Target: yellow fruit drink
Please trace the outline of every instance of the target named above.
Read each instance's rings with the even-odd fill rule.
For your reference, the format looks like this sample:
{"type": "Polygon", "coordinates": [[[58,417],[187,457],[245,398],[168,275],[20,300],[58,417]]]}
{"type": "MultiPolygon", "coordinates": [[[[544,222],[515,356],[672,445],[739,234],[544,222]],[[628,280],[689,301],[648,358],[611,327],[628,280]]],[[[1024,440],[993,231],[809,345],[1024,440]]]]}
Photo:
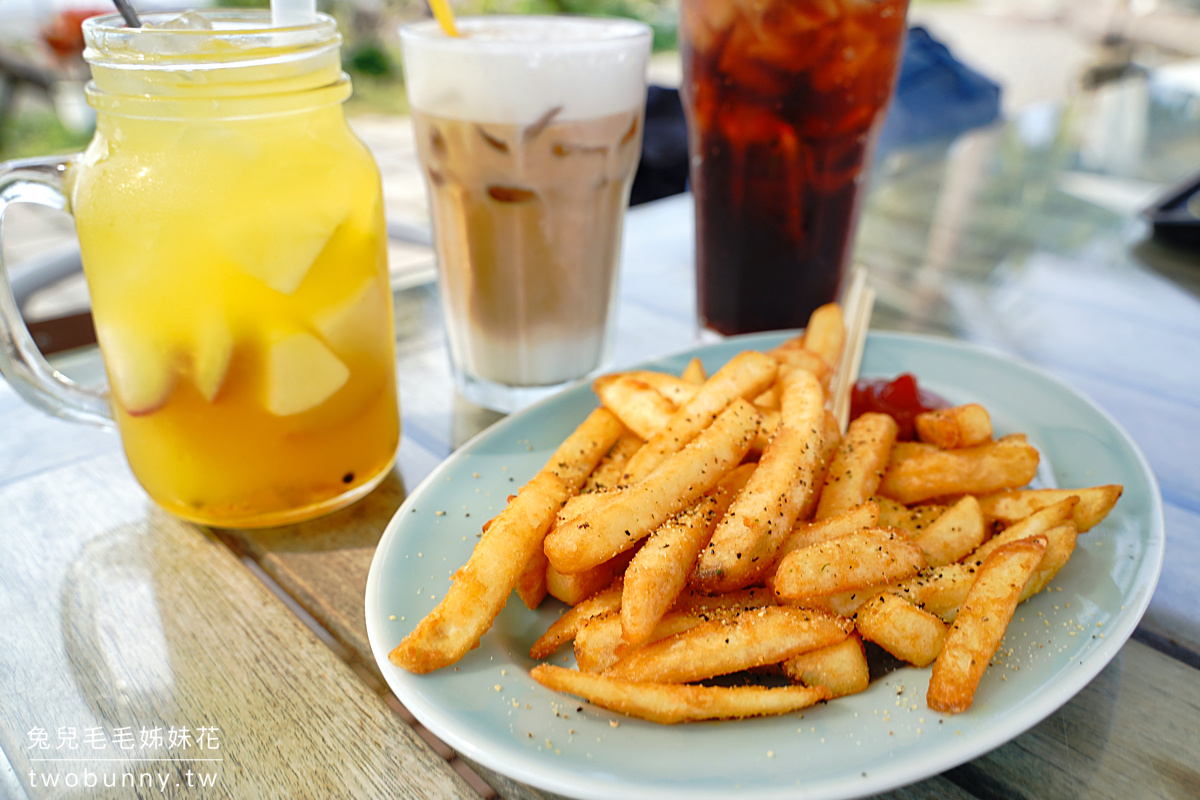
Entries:
{"type": "Polygon", "coordinates": [[[142,31],[90,25],[87,31],[93,78],[89,97],[98,114],[95,138],[67,176],[100,343],[110,380],[115,415],[132,470],[151,496],[165,508],[186,519],[224,526],[262,526],[308,518],[346,504],[377,484],[393,461],[399,438],[392,318],[380,183],[374,160],[346,126],[341,106],[351,89],[339,66],[337,27],[325,16],[312,26],[271,33],[265,15],[224,11],[167,23],[168,30],[154,30],[154,14],[142,31]]]}

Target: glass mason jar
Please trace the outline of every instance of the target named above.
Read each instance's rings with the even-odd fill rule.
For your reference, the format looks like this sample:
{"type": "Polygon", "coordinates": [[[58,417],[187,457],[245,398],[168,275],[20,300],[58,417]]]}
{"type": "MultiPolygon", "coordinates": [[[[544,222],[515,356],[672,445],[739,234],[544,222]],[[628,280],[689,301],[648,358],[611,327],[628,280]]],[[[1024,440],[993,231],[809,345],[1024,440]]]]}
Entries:
{"type": "Polygon", "coordinates": [[[394,333],[380,177],[372,157],[347,126],[341,106],[352,90],[339,62],[340,37],[333,19],[321,14],[310,24],[273,28],[266,12],[217,9],[183,14],[145,14],[142,28],[128,28],[117,15],[92,18],[83,25],[92,77],[87,96],[97,115],[95,138],[76,157],[10,163],[0,176],[5,198],[61,207],[73,213],[110,391],[100,400],[55,379],[32,345],[6,290],[0,292],[5,343],[0,361],[4,374],[28,400],[59,416],[117,425],[133,473],[155,502],[184,519],[220,526],[251,527],[294,522],[336,509],[364,495],[383,478],[394,460],[400,434],[394,351],[394,333]]]}

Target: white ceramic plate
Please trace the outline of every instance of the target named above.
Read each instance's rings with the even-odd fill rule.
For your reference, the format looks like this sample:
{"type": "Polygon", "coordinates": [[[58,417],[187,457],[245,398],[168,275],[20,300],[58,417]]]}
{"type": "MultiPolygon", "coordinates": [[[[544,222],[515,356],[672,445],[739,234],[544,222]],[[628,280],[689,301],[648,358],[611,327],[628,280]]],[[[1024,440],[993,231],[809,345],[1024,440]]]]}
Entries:
{"type": "MultiPolygon", "coordinates": [[[[542,466],[554,448],[597,403],[588,385],[578,386],[496,424],[454,453],[410,495],[384,533],[370,570],[366,593],[366,619],[372,650],[395,696],[429,729],[466,757],[526,784],[576,798],[755,798],[846,798],[878,793],[942,772],[997,747],[1035,725],[1071,698],[1109,662],[1133,631],[1148,604],[1161,568],[1164,540],[1161,501],[1156,481],[1139,449],[1106,413],[1062,383],[1026,365],[961,343],[906,335],[871,334],[860,375],[888,377],[910,370],[925,387],[953,402],[981,401],[991,412],[997,433],[1024,431],[1043,456],[1040,482],[1066,487],[1121,483],[1125,493],[1106,521],[1081,537],[1075,555],[1047,590],[1019,607],[997,659],[986,673],[968,712],[951,717],[933,713],[924,704],[930,670],[905,667],[875,679],[868,691],[795,714],[762,719],[663,726],[627,718],[543,688],[529,678],[529,646],[562,610],[552,599],[534,613],[513,597],[479,646],[453,668],[423,676],[412,675],[388,662],[387,654],[442,597],[452,572],[468,558],[481,526],[542,466]]],[[[712,372],[740,349],[770,347],[782,334],[738,337],[649,364],[676,373],[696,354],[712,372]]],[[[554,656],[553,662],[573,666],[569,646],[554,656]]]]}

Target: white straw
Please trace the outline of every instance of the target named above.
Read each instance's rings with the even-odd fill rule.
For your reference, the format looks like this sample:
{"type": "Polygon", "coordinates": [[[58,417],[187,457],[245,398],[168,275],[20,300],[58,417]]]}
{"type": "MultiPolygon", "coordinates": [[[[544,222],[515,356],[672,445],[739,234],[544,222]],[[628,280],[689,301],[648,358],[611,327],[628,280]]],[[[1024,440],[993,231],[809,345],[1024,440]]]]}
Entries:
{"type": "Polygon", "coordinates": [[[288,27],[312,23],[316,17],[316,0],[271,0],[272,23],[273,27],[288,27]]]}
{"type": "Polygon", "coordinates": [[[852,272],[850,282],[842,302],[847,336],[839,362],[835,371],[831,393],[833,401],[833,409],[841,431],[845,433],[849,420],[852,392],[858,377],[875,299],[875,291],[867,283],[867,273],[864,267],[856,265],[852,272]]]}

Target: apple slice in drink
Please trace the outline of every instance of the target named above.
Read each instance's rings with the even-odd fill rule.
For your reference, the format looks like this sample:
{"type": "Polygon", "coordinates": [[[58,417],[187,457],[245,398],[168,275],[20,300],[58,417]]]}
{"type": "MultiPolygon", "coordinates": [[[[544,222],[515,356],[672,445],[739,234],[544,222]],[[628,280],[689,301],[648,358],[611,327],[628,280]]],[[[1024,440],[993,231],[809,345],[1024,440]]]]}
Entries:
{"type": "Polygon", "coordinates": [[[289,416],[307,411],[323,403],[346,383],[350,373],[349,368],[320,340],[308,332],[297,332],[286,335],[270,344],[267,356],[267,375],[265,405],[269,412],[278,416],[289,416]]]}
{"type": "MultiPolygon", "coordinates": [[[[285,186],[271,191],[271,196],[282,198],[269,206],[259,208],[240,225],[218,226],[222,229],[215,232],[218,246],[245,272],[261,281],[279,293],[290,296],[297,291],[323,250],[348,214],[342,203],[301,191],[291,196],[285,186]],[[284,202],[284,197],[290,197],[292,202],[284,202]]],[[[313,186],[324,185],[314,179],[313,186]]]]}
{"type": "Polygon", "coordinates": [[[98,335],[111,385],[117,403],[131,416],[143,416],[158,410],[167,402],[174,388],[176,380],[177,348],[135,328],[117,325],[98,326],[98,335]]]}
{"type": "Polygon", "coordinates": [[[238,254],[236,259],[241,269],[281,294],[291,295],[298,289],[333,233],[333,227],[306,225],[299,228],[294,224],[283,231],[267,226],[261,235],[249,236],[240,245],[242,252],[238,254]]]}
{"type": "Polygon", "coordinates": [[[344,354],[352,352],[377,352],[386,341],[379,333],[383,330],[391,331],[389,302],[381,286],[382,280],[371,276],[344,300],[321,311],[314,315],[314,323],[318,331],[335,351],[344,354]]]}
{"type": "Polygon", "coordinates": [[[209,403],[213,402],[225,379],[233,351],[233,336],[227,321],[219,317],[211,317],[198,324],[191,352],[191,377],[196,388],[209,403]]]}

